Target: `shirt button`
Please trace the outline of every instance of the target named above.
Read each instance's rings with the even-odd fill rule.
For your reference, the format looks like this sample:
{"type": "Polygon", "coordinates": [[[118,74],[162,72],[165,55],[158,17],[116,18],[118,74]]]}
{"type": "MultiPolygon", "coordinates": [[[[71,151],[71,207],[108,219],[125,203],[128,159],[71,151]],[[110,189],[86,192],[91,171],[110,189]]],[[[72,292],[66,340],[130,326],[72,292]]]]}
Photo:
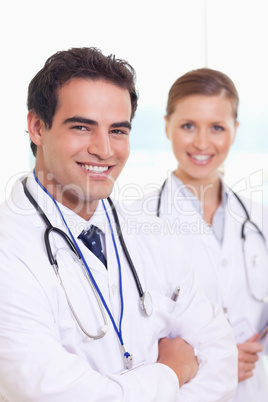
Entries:
{"type": "Polygon", "coordinates": [[[227,267],[228,263],[227,259],[223,259],[221,262],[222,267],[227,267]]]}
{"type": "Polygon", "coordinates": [[[114,283],[111,287],[112,295],[115,295],[113,296],[117,295],[117,287],[114,283]]]}

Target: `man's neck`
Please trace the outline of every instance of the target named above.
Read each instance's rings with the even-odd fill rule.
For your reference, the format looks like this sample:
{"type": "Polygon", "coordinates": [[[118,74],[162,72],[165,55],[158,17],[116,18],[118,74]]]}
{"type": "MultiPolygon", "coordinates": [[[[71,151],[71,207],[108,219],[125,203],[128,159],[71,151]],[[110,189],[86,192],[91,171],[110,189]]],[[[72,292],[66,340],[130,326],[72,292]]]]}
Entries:
{"type": "Polygon", "coordinates": [[[67,197],[62,200],[62,204],[70,210],[74,212],[82,218],[87,221],[92,217],[97,208],[99,200],[90,201],[78,199],[74,203],[73,200],[69,200],[67,197]]]}
{"type": "Polygon", "coordinates": [[[44,188],[55,200],[87,221],[92,217],[98,205],[99,200],[90,200],[86,198],[79,197],[75,192],[67,191],[63,191],[61,185],[56,183],[52,180],[50,181],[44,179],[44,175],[39,172],[35,168],[35,174],[38,181],[44,188]]]}

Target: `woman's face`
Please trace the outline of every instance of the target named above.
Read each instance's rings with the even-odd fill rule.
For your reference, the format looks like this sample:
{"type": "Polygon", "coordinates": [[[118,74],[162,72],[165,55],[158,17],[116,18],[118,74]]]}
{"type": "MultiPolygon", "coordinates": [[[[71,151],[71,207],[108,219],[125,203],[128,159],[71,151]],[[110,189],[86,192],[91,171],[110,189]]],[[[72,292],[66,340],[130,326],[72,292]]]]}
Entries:
{"type": "Polygon", "coordinates": [[[238,124],[234,119],[231,101],[227,98],[223,96],[190,95],[178,101],[172,114],[168,119],[166,116],[166,134],[172,144],[173,152],[178,162],[178,167],[175,173],[184,183],[191,181],[214,181],[218,176],[218,168],[223,163],[227,156],[230,148],[234,141],[238,124]]]}

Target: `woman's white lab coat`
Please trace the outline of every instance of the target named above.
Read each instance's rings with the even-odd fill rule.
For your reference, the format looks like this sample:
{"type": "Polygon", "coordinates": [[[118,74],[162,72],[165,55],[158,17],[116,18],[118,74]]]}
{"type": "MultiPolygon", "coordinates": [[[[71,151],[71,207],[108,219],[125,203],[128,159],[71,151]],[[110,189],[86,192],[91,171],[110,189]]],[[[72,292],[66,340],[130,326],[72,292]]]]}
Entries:
{"type": "MultiPolygon", "coordinates": [[[[160,214],[166,233],[171,233],[179,239],[187,253],[189,260],[197,275],[208,297],[221,306],[227,309],[228,318],[232,326],[237,339],[237,343],[241,343],[252,336],[257,331],[261,332],[268,324],[268,304],[255,301],[250,292],[259,298],[268,297],[268,260],[267,245],[251,224],[247,224],[245,229],[246,237],[245,247],[246,251],[247,272],[245,268],[241,237],[241,227],[246,218],[244,210],[231,191],[227,189],[228,197],[225,209],[224,236],[222,247],[213,234],[211,229],[204,221],[201,216],[193,207],[191,199],[185,197],[177,178],[172,174],[168,179],[161,195],[160,214]],[[247,274],[249,279],[250,291],[247,282],[247,274]]],[[[263,402],[268,400],[268,373],[265,369],[264,357],[260,357],[254,370],[254,377],[239,383],[237,392],[234,401],[245,402],[263,402]]],[[[248,200],[243,200],[252,219],[264,233],[268,240],[268,214],[266,209],[248,200]]],[[[133,212],[138,213],[142,211],[146,215],[156,215],[159,191],[147,195],[145,199],[131,207],[133,212]]],[[[263,342],[266,355],[268,352],[268,334],[263,342]]]]}
{"type": "MultiPolygon", "coordinates": [[[[173,241],[162,235],[162,230],[158,223],[153,226],[146,221],[138,223],[133,217],[121,220],[126,243],[144,289],[152,294],[154,310],[151,317],[144,317],[139,307],[138,293],[128,265],[116,238],[122,267],[122,278],[124,302],[124,314],[122,324],[123,339],[127,349],[134,357],[134,365],[142,365],[137,369],[120,375],[123,369],[123,358],[118,339],[109,319],[108,324],[109,330],[101,340],[90,340],[82,333],[74,319],[66,301],[63,291],[47,258],[44,243],[45,225],[24,195],[22,185],[18,181],[9,200],[0,206],[0,392],[5,400],[16,402],[87,402],[123,401],[134,402],[169,401],[213,402],[230,400],[235,390],[237,372],[236,365],[237,353],[232,333],[221,312],[210,303],[199,288],[193,274],[184,261],[180,246],[177,251],[178,258],[166,257],[173,241]],[[158,339],[166,336],[181,336],[195,348],[200,364],[200,368],[195,378],[179,390],[177,378],[171,369],[156,362],[158,354],[158,339]],[[172,292],[178,284],[182,288],[178,302],[171,301],[172,292]]],[[[73,254],[59,236],[51,234],[52,251],[56,254],[62,277],[69,296],[80,319],[88,331],[97,334],[103,322],[98,304],[73,254]]],[[[108,262],[108,271],[102,264],[81,242],[79,244],[117,324],[121,308],[118,286],[118,268],[113,245],[102,208],[99,207],[89,223],[99,224],[106,234],[106,251],[108,262]]],[[[63,223],[52,202],[36,185],[31,175],[27,186],[46,213],[52,224],[66,231],[63,223]]],[[[70,215],[66,211],[65,218],[76,237],[86,222],[70,211],[70,215]]]]}

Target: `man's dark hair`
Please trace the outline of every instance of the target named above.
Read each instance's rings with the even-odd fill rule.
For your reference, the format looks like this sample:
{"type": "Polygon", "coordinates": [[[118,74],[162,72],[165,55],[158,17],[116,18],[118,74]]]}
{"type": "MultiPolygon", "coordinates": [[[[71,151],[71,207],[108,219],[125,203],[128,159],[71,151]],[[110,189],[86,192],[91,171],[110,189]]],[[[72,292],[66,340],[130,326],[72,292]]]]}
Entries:
{"type": "MultiPolygon", "coordinates": [[[[123,60],[116,59],[114,55],[104,56],[100,50],[92,47],[88,48],[72,48],[66,51],[60,51],[51,56],[46,62],[44,66],[35,76],[31,81],[28,88],[28,97],[27,101],[28,111],[33,110],[36,114],[44,123],[49,130],[52,126],[53,119],[57,106],[59,88],[69,81],[73,78],[81,78],[90,79],[95,81],[101,79],[114,84],[122,88],[127,89],[130,95],[131,104],[132,108],[131,119],[133,118],[136,110],[138,97],[135,85],[135,71],[130,64],[123,60]]],[[[31,140],[31,149],[35,157],[36,155],[37,147],[31,140]]]]}

